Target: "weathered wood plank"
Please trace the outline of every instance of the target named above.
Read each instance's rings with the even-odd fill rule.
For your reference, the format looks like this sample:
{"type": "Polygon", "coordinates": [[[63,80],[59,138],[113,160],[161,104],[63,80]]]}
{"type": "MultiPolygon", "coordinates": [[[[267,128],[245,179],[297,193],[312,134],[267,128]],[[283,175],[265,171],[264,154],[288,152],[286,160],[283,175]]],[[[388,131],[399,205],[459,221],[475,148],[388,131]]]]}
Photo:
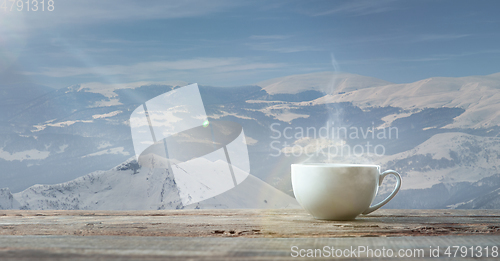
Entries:
{"type": "Polygon", "coordinates": [[[500,210],[381,210],[366,216],[361,216],[353,221],[330,221],[316,220],[300,209],[281,209],[279,210],[178,210],[156,211],[35,211],[7,210],[0,211],[0,235],[69,235],[90,236],[97,235],[120,236],[207,237],[281,238],[338,237],[382,237],[405,236],[466,235],[500,235],[500,210]]]}
{"type": "MultiPolygon", "coordinates": [[[[445,251],[447,246],[479,247],[489,247],[491,259],[492,247],[500,247],[500,210],[380,210],[368,216],[361,216],[353,221],[340,222],[316,220],[302,210],[296,209],[275,210],[191,210],[147,211],[30,211],[13,210],[0,211],[0,260],[7,260],[211,260],[281,260],[290,259],[296,250],[321,249],[324,257],[324,247],[339,249],[366,247],[373,249],[391,249],[395,256],[399,250],[422,251],[423,256],[405,257],[405,260],[429,258],[432,249],[441,257],[447,257],[445,251]]],[[[358,252],[354,258],[381,258],[358,252]]],[[[473,258],[469,250],[468,255],[460,260],[473,258]]]]}
{"type": "MultiPolygon", "coordinates": [[[[299,251],[303,249],[302,253],[308,260],[314,260],[320,257],[331,259],[331,248],[343,250],[348,249],[355,249],[354,256],[348,251],[346,256],[335,256],[335,259],[352,258],[366,258],[380,260],[388,260],[382,257],[377,257],[376,249],[385,251],[387,258],[390,254],[396,260],[415,260],[436,259],[430,256],[431,250],[441,258],[448,258],[445,251],[448,246],[462,246],[467,248],[468,252],[465,258],[454,258],[460,260],[478,260],[472,258],[470,249],[471,245],[475,251],[479,245],[483,250],[481,260],[499,260],[492,255],[492,247],[500,245],[500,236],[475,236],[409,237],[398,237],[376,238],[371,237],[351,238],[244,238],[204,237],[200,238],[186,237],[148,237],[92,236],[87,237],[75,236],[0,236],[0,260],[7,260],[290,260],[294,256],[300,255],[299,251]],[[315,253],[313,258],[307,258],[308,249],[321,249],[315,253]],[[362,247],[371,248],[372,254],[367,251],[361,252],[362,247]],[[489,259],[485,259],[486,254],[485,247],[489,248],[489,259]],[[330,252],[330,256],[324,251],[325,247],[330,252]]],[[[472,254],[475,258],[480,252],[475,252],[472,254]]],[[[457,257],[462,253],[458,252],[457,257]]]]}

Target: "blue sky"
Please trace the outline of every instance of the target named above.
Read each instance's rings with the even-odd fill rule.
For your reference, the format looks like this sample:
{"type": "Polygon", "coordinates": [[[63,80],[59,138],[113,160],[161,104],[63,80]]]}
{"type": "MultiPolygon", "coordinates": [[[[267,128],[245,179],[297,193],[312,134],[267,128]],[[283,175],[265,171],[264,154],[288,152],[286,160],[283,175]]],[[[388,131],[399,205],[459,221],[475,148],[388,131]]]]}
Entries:
{"type": "Polygon", "coordinates": [[[500,72],[500,1],[240,1],[105,1],[86,1],[54,0],[54,11],[36,12],[9,10],[0,9],[0,84],[21,83],[33,83],[58,88],[85,82],[120,83],[140,81],[171,81],[178,80],[216,86],[242,86],[272,78],[295,74],[334,70],[374,77],[397,83],[411,82],[435,76],[456,77],[474,75],[485,75],[500,72]]]}

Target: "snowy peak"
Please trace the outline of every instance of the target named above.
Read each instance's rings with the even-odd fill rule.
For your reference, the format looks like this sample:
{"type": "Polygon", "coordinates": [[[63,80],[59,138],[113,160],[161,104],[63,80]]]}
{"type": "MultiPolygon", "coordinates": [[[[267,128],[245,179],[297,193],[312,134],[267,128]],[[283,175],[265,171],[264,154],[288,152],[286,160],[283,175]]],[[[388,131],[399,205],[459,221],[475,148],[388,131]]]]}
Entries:
{"type": "Polygon", "coordinates": [[[427,108],[438,108],[445,107],[466,109],[465,113],[456,118],[453,123],[445,128],[480,128],[500,125],[500,91],[500,73],[483,76],[472,76],[456,78],[448,77],[434,77],[407,84],[395,84],[374,78],[345,73],[327,72],[314,73],[288,76],[264,81],[256,84],[270,94],[295,94],[307,91],[316,91],[327,94],[313,101],[313,105],[331,103],[350,102],[362,108],[373,107],[397,107],[406,110],[411,110],[427,108]]]}
{"type": "Polygon", "coordinates": [[[75,85],[67,87],[65,92],[82,92],[97,93],[102,95],[108,98],[112,98],[118,95],[114,92],[117,90],[126,89],[133,89],[138,88],[144,86],[156,85],[175,86],[173,87],[186,85],[189,83],[182,81],[170,81],[158,82],[143,81],[139,82],[135,82],[119,84],[108,84],[97,82],[92,82],[80,84],[75,85]]]}
{"type": "Polygon", "coordinates": [[[496,73],[488,75],[487,76],[487,77],[500,79],[500,72],[496,73]]]}
{"type": "Polygon", "coordinates": [[[389,82],[370,77],[346,73],[330,72],[319,72],[317,73],[294,75],[278,78],[268,80],[257,83],[256,85],[262,87],[267,93],[272,94],[283,93],[290,94],[294,94],[310,90],[318,91],[328,94],[335,92],[348,92],[361,89],[392,84],[389,82]]]}
{"type": "Polygon", "coordinates": [[[0,209],[18,208],[27,209],[51,209],[120,210],[134,210],[196,208],[271,208],[298,207],[298,203],[291,197],[251,175],[238,186],[220,195],[195,204],[183,206],[174,176],[165,168],[149,168],[141,167],[132,159],[108,171],[102,171],[94,172],[71,181],[54,185],[35,185],[21,192],[12,195],[8,189],[0,189],[0,209]]]}
{"type": "MultiPolygon", "coordinates": [[[[444,159],[450,160],[457,159],[459,154],[462,159],[469,158],[473,158],[481,162],[478,166],[487,167],[491,167],[495,166],[500,168],[500,156],[498,159],[495,155],[500,155],[500,138],[496,137],[482,137],[463,133],[454,132],[444,133],[436,134],[426,141],[413,149],[398,154],[387,156],[387,159],[407,158],[416,155],[431,155],[433,159],[439,160],[444,159]]],[[[467,162],[464,164],[468,164],[471,162],[467,162]]]]}
{"type": "Polygon", "coordinates": [[[429,188],[437,184],[441,183],[474,182],[491,176],[497,174],[500,167],[500,138],[496,137],[483,137],[461,133],[441,133],[433,136],[423,143],[408,151],[385,157],[383,165],[387,168],[394,169],[403,174],[405,183],[402,189],[416,189],[429,188]]]}
{"type": "MultiPolygon", "coordinates": [[[[500,87],[500,78],[495,77],[491,76],[474,76],[458,78],[447,78],[441,77],[431,78],[407,84],[392,84],[370,88],[348,91],[333,92],[315,100],[313,104],[321,104],[345,102],[350,102],[362,108],[377,107],[395,107],[410,110],[429,108],[463,108],[465,112],[453,120],[455,121],[444,128],[480,128],[500,125],[500,92],[498,91],[500,87]]],[[[346,90],[344,86],[338,85],[339,90],[346,90]]]]}

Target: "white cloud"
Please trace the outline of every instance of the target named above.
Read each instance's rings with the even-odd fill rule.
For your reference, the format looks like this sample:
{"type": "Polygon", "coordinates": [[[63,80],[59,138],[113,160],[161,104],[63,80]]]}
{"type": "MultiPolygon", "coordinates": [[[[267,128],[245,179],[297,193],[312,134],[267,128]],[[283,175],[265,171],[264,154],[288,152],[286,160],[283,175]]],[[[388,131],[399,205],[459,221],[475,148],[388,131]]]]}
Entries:
{"type": "Polygon", "coordinates": [[[381,58],[362,59],[354,60],[343,60],[338,63],[348,65],[367,64],[373,64],[390,63],[413,62],[429,62],[436,61],[453,60],[453,59],[467,56],[471,56],[485,54],[496,54],[500,53],[500,50],[490,49],[492,50],[486,50],[474,52],[467,52],[451,54],[440,54],[432,55],[424,57],[409,57],[405,58],[401,57],[395,58],[387,58],[389,57],[381,58]]]}
{"type": "Polygon", "coordinates": [[[253,35],[248,38],[254,40],[253,42],[244,44],[254,50],[261,51],[275,52],[282,53],[292,53],[310,51],[321,51],[321,49],[316,47],[300,45],[289,45],[293,41],[287,40],[294,35],[253,35]]]}
{"type": "Polygon", "coordinates": [[[310,51],[321,51],[321,49],[316,47],[308,46],[285,46],[284,44],[272,43],[256,43],[254,44],[247,44],[251,49],[259,51],[265,51],[283,53],[292,53],[310,51]]]}
{"type": "Polygon", "coordinates": [[[293,36],[289,35],[253,35],[249,37],[251,38],[249,39],[262,40],[280,40],[287,39],[293,36]]]}
{"type": "Polygon", "coordinates": [[[162,19],[193,17],[202,16],[223,11],[242,4],[234,1],[224,0],[214,0],[210,1],[198,0],[188,0],[178,1],[172,0],[150,1],[118,0],[88,0],[84,1],[74,0],[66,0],[64,1],[55,1],[54,11],[50,12],[32,12],[24,17],[30,24],[34,28],[64,25],[87,24],[107,22],[119,22],[125,20],[132,21],[139,20],[162,19]]]}
{"type": "Polygon", "coordinates": [[[115,75],[125,75],[131,78],[146,78],[167,72],[222,72],[249,71],[263,69],[279,68],[287,65],[283,63],[268,63],[249,61],[239,58],[230,58],[201,58],[170,61],[159,61],[143,62],[130,65],[109,65],[93,67],[46,67],[37,72],[25,72],[25,74],[32,75],[42,75],[52,77],[68,77],[88,75],[108,76],[115,75]]]}
{"type": "Polygon", "coordinates": [[[426,34],[422,35],[416,35],[413,40],[416,42],[418,42],[423,41],[421,42],[430,41],[449,40],[454,40],[470,36],[470,34],[426,34]]]}
{"type": "Polygon", "coordinates": [[[382,43],[395,44],[410,44],[423,42],[446,41],[450,41],[472,36],[469,34],[414,34],[408,33],[406,34],[396,34],[374,35],[363,36],[352,38],[348,38],[337,41],[337,43],[344,44],[344,45],[359,44],[377,43],[382,44],[382,43]]]}
{"type": "Polygon", "coordinates": [[[364,1],[349,1],[344,4],[338,5],[337,7],[327,10],[318,11],[311,14],[314,16],[320,16],[336,14],[345,14],[357,16],[360,16],[372,14],[381,13],[398,9],[399,8],[389,5],[391,3],[395,0],[381,0],[377,1],[369,0],[364,1]]]}

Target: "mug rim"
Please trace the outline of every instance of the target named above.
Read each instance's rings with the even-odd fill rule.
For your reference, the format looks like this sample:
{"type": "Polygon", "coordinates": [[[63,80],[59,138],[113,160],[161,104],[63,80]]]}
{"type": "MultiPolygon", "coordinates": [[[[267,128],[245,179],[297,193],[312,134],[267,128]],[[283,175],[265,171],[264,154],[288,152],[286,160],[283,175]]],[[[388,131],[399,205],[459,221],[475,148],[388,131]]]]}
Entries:
{"type": "Polygon", "coordinates": [[[380,166],[379,165],[371,164],[361,164],[341,163],[296,163],[294,164],[290,164],[293,166],[297,166],[316,167],[332,167],[336,168],[345,167],[375,167],[380,168],[380,166]]]}

